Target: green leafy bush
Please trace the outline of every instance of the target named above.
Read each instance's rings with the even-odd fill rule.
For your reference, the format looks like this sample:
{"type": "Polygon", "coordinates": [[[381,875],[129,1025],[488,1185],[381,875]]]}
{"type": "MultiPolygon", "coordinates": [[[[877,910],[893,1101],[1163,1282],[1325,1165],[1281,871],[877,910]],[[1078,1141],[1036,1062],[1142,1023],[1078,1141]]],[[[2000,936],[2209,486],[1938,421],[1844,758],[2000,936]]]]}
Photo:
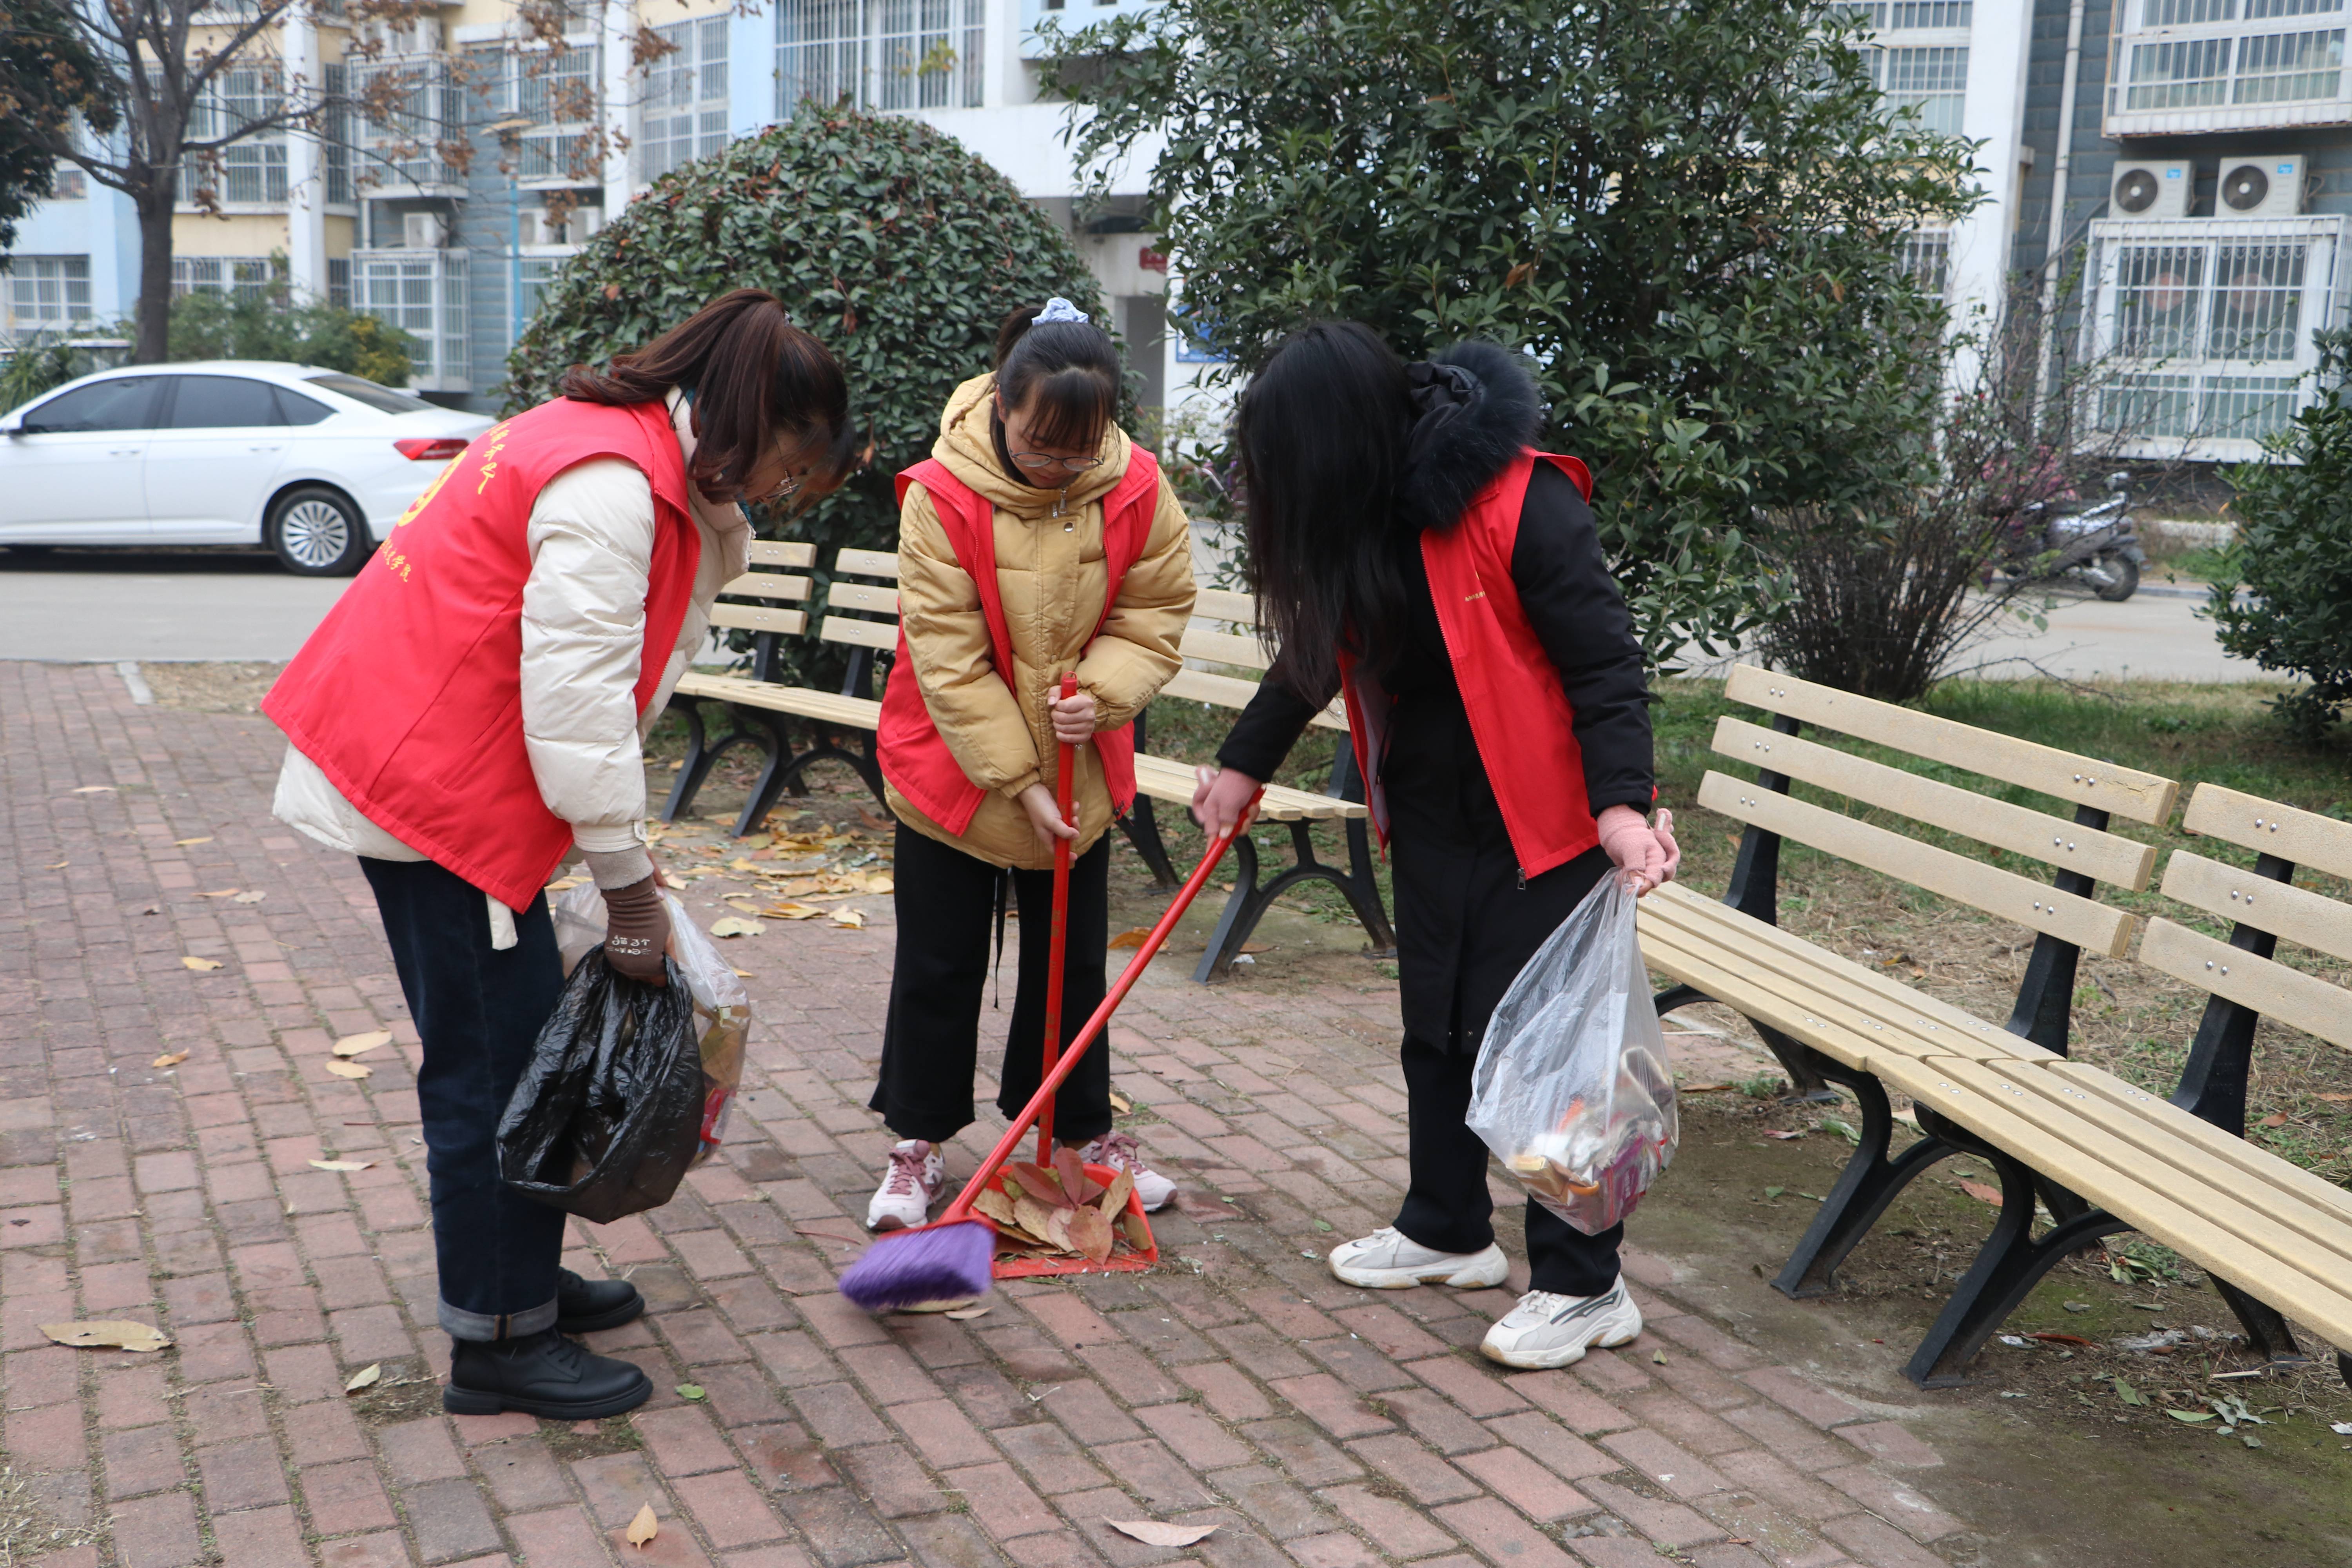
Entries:
{"type": "Polygon", "coordinates": [[[1433,6],[1418,0],[1172,0],[1064,37],[1048,79],[1093,112],[1072,122],[1076,150],[1097,168],[1164,136],[1150,181],[1151,216],[1183,286],[1177,321],[1247,372],[1302,318],[1346,317],[1370,324],[1408,357],[1475,335],[1528,352],[1554,414],[1546,440],[1592,463],[1600,484],[1598,519],[1654,660],[1740,630],[1769,607],[1748,529],[1758,508],[1853,509],[1909,478],[1927,441],[1938,377],[1913,356],[1936,345],[1942,307],[1911,281],[1902,261],[1909,234],[1969,206],[1969,145],[1888,114],[1834,6],[1803,0],[1717,0],[1697,6],[1642,0],[1494,0],[1433,6]]]}
{"type": "Polygon", "coordinates": [[[321,301],[292,304],[282,277],[261,291],[247,293],[193,292],[175,300],[171,321],[169,358],[173,361],[231,359],[285,361],[345,372],[391,386],[405,386],[412,372],[412,356],[423,348],[412,335],[375,317],[321,301]]]}
{"type": "Polygon", "coordinates": [[[2271,670],[2299,676],[2306,684],[2273,700],[2273,710],[2301,738],[2316,741],[2342,718],[2352,700],[2352,393],[2346,382],[2352,366],[2352,332],[2320,333],[2320,395],[2271,445],[2271,461],[2235,467],[2229,477],[2237,493],[2231,509],[2241,525],[2241,542],[2212,578],[2210,610],[2223,650],[2271,670]],[[2242,586],[2251,594],[2243,604],[2235,597],[2242,586]]]}
{"type": "MultiPolygon", "coordinates": [[[[829,568],[838,546],[895,550],[898,515],[892,475],[928,456],[952,387],[990,366],[997,323],[1013,306],[1060,294],[1098,317],[1102,308],[1092,275],[1058,225],[952,138],[909,119],[805,106],[798,117],[674,172],[636,199],[561,272],[509,360],[510,409],[553,397],[557,378],[572,363],[598,363],[648,341],[730,288],[767,289],[844,363],[855,414],[875,446],[871,465],[838,492],[771,530],[817,543],[820,568],[829,568]]],[[[822,679],[834,650],[809,638],[785,642],[802,679],[822,679]]]]}

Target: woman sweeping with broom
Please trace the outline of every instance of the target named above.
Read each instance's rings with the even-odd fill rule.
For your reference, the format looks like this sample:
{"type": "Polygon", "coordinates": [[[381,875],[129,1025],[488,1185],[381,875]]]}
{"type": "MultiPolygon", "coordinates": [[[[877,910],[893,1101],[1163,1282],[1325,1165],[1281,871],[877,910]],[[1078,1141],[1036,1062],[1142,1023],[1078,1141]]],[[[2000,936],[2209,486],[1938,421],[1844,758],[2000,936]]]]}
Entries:
{"type": "MultiPolygon", "coordinates": [[[[1181,666],[1178,645],[1193,602],[1189,523],[1151,458],[1112,422],[1120,371],[1113,341],[1066,300],[1016,310],[1000,331],[994,373],[963,384],[950,399],[930,458],[901,475],[900,645],[878,727],[879,760],[898,827],[894,869],[898,940],[878,1079],[870,1104],[897,1137],[866,1216],[873,1230],[922,1226],[945,1178],[941,1145],[971,1123],[980,1012],[988,973],[991,924],[1008,878],[1022,917],[1017,986],[998,1099],[1004,1115],[1016,1116],[1041,1081],[1055,841],[1072,847],[1061,1046],[1106,994],[1108,827],[1134,796],[1132,720],[1181,666]],[[1075,745],[1075,821],[1063,821],[1054,797],[1055,760],[1061,744],[1075,745]],[[1076,695],[1058,697],[1064,676],[1074,674],[1076,695]]],[[[1131,1136],[1113,1133],[1108,1051],[1088,1050],[1054,1099],[1054,1129],[1087,1163],[1128,1172],[1146,1208],[1166,1205],[1175,1185],[1146,1164],[1131,1136]]]]}
{"type": "MultiPolygon", "coordinates": [[[[1582,464],[1532,451],[1543,418],[1535,386],[1516,355],[1475,342],[1408,367],[1370,330],[1352,322],[1305,327],[1282,344],[1248,386],[1237,420],[1249,539],[1262,624],[1275,628],[1281,653],[1195,793],[1194,814],[1212,833],[1224,833],[1320,709],[1343,689],[1375,820],[1393,852],[1409,1124],[1410,1186],[1394,1225],[1331,1249],[1328,1265],[1342,1281],[1368,1288],[1500,1285],[1508,1263],[1493,1238],[1486,1143],[1465,1124],[1475,1060],[1489,1016],[1521,967],[1612,866],[1653,887],[1673,877],[1679,859],[1667,812],[1651,826],[1652,742],[1641,648],[1599,545],[1582,464]]],[[[1642,1316],[1618,1279],[1619,1228],[1588,1237],[1530,1199],[1525,1218],[1533,1288],[1484,1338],[1483,1353],[1513,1367],[1559,1367],[1639,1334],[1642,1316]]]]}

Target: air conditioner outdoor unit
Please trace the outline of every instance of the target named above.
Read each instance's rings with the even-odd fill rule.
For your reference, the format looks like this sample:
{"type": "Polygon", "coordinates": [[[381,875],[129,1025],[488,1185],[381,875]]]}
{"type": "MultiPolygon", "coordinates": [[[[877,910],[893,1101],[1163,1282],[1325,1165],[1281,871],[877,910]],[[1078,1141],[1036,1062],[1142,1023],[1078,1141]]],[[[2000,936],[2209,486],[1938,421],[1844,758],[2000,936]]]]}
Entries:
{"type": "Polygon", "coordinates": [[[2151,221],[2186,217],[2193,182],[2193,164],[2185,159],[2157,162],[2116,162],[2112,172],[2110,215],[2116,219],[2151,221]]]}
{"type": "Polygon", "coordinates": [[[2299,215],[2305,179],[2305,158],[2302,153],[2222,157],[2215,216],[2225,217],[2280,217],[2299,215]]]}
{"type": "Polygon", "coordinates": [[[568,232],[571,244],[583,244],[604,227],[604,211],[601,205],[582,205],[572,208],[568,232]]]}
{"type": "Polygon", "coordinates": [[[402,216],[404,247],[411,249],[440,249],[446,245],[446,227],[445,220],[441,216],[430,213],[409,213],[402,216]]]}

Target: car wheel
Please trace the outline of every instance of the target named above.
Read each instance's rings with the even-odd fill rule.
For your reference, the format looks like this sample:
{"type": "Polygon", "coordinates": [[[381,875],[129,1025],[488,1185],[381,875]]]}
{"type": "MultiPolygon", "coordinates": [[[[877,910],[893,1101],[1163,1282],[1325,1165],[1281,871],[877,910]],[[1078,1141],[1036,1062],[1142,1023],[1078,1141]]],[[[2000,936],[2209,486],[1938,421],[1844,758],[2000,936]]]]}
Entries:
{"type": "Polygon", "coordinates": [[[365,523],[356,505],[338,492],[321,486],[297,488],[278,500],[271,511],[265,538],[287,571],[304,576],[350,575],[357,572],[370,552],[371,543],[365,523]]]}

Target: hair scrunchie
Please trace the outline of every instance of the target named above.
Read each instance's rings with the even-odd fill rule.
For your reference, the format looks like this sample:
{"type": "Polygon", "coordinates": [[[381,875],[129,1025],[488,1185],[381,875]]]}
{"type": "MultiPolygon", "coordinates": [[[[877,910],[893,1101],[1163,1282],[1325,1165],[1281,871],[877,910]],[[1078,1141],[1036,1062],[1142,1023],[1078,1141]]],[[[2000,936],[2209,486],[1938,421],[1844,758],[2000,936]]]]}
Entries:
{"type": "Polygon", "coordinates": [[[1033,319],[1033,325],[1057,322],[1087,322],[1090,318],[1066,299],[1057,296],[1050,298],[1041,312],[1033,319]]]}

